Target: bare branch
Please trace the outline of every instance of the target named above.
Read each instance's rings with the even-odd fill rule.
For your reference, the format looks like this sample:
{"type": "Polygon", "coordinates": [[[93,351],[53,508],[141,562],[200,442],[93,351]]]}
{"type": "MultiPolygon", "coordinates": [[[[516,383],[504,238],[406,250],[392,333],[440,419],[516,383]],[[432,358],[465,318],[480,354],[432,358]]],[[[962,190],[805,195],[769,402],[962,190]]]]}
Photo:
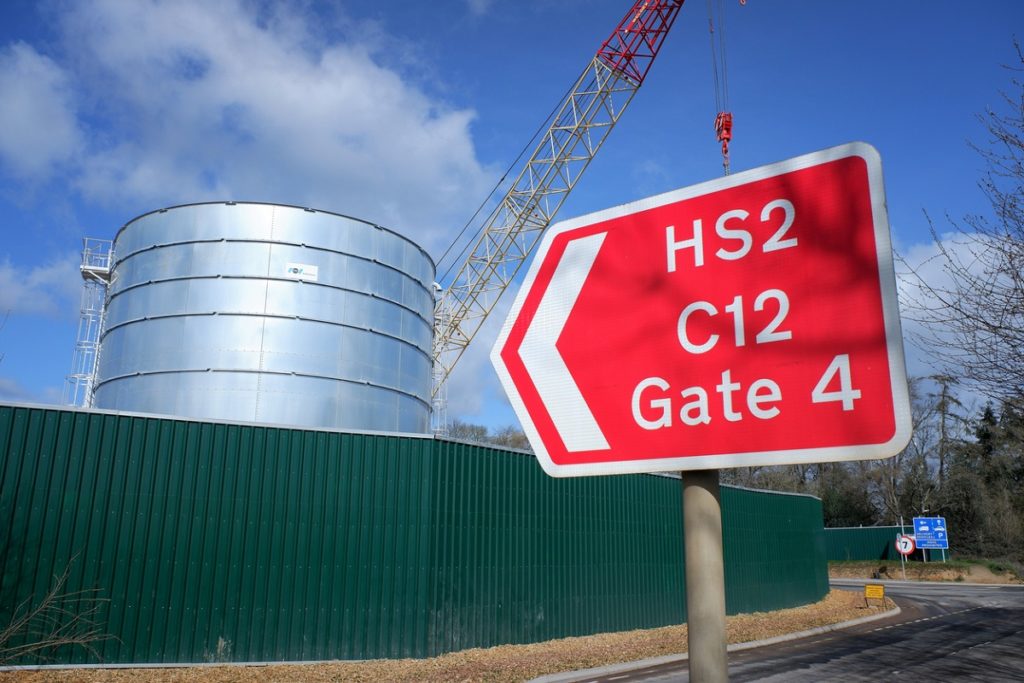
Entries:
{"type": "MultiPolygon", "coordinates": [[[[999,403],[1016,400],[1024,393],[1024,82],[1012,81],[1019,92],[1013,97],[1004,94],[1007,111],[989,110],[980,117],[990,137],[985,145],[971,145],[987,163],[988,171],[979,183],[991,206],[990,216],[967,216],[961,221],[949,221],[953,231],[942,236],[926,213],[935,248],[935,256],[913,266],[901,257],[904,319],[919,324],[919,332],[909,334],[910,341],[930,357],[937,372],[960,379],[968,387],[999,403]]],[[[1020,44],[1014,44],[1021,62],[1016,71],[1024,65],[1020,44]]]]}
{"type": "Polygon", "coordinates": [[[49,655],[63,647],[79,646],[84,648],[97,658],[101,657],[94,645],[114,637],[104,633],[97,618],[106,600],[97,597],[98,589],[90,589],[66,592],[66,587],[74,557],[61,574],[55,577],[50,590],[35,604],[28,598],[15,608],[11,622],[0,630],[0,665],[11,664],[24,658],[46,661],[50,659],[49,655]]]}

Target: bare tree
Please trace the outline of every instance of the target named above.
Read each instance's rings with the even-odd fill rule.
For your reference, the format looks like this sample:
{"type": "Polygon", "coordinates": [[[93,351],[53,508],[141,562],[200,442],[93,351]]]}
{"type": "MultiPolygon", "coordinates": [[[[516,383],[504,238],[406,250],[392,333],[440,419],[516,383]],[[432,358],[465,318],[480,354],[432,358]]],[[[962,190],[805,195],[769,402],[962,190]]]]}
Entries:
{"type": "Polygon", "coordinates": [[[511,426],[506,426],[492,432],[486,426],[465,422],[458,418],[454,418],[450,426],[448,435],[451,439],[471,442],[479,445],[526,450],[532,450],[525,434],[518,428],[511,426]]]}
{"type": "Polygon", "coordinates": [[[929,377],[910,378],[909,386],[914,430],[908,446],[893,458],[876,461],[863,461],[859,462],[861,479],[872,503],[879,512],[879,523],[896,524],[902,515],[907,522],[913,515],[921,515],[927,510],[939,515],[950,470],[950,462],[954,455],[962,450],[969,439],[970,421],[958,411],[963,407],[956,395],[957,381],[947,375],[935,375],[929,377]]]}
{"type": "Polygon", "coordinates": [[[465,422],[458,418],[454,418],[448,429],[448,438],[455,440],[466,441],[478,444],[483,444],[487,443],[488,431],[486,426],[465,422]]]}
{"type": "Polygon", "coordinates": [[[60,647],[81,646],[98,658],[95,644],[113,637],[104,633],[97,619],[101,608],[106,601],[97,597],[97,589],[66,592],[66,586],[70,573],[71,561],[62,574],[54,577],[54,581],[48,593],[33,605],[30,597],[15,608],[10,623],[0,630],[0,665],[9,665],[25,657],[44,661],[60,647]]]}
{"type": "MultiPolygon", "coordinates": [[[[963,383],[998,402],[1019,401],[1024,394],[1024,81],[1013,78],[1014,93],[1001,95],[1007,111],[989,110],[979,117],[989,134],[988,145],[972,145],[985,161],[988,169],[979,184],[991,206],[991,216],[971,215],[958,222],[952,220],[953,236],[942,237],[929,218],[933,237],[938,249],[934,263],[919,265],[914,270],[906,261],[904,317],[921,323],[925,331],[911,340],[929,354],[942,374],[960,379],[963,383]],[[924,273],[937,265],[941,267],[941,276],[924,273]]],[[[1024,73],[1024,54],[1019,43],[1015,43],[1019,64],[1007,69],[1024,73]]]]}
{"type": "Polygon", "coordinates": [[[934,402],[934,413],[937,419],[938,439],[935,450],[937,457],[936,471],[938,489],[942,488],[944,484],[951,445],[962,442],[964,430],[969,422],[960,412],[965,408],[955,394],[955,388],[959,381],[948,375],[939,374],[928,378],[938,385],[938,392],[930,395],[934,402]]]}

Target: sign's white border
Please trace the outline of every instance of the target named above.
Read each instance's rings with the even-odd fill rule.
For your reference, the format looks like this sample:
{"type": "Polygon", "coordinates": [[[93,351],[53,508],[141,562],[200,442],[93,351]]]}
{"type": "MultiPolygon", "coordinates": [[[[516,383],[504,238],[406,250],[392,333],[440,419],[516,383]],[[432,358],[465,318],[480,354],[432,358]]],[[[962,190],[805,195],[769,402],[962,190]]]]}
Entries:
{"type": "Polygon", "coordinates": [[[604,210],[557,223],[547,231],[534,257],[491,353],[492,362],[515,412],[544,470],[551,476],[562,477],[709,469],[887,458],[896,455],[910,442],[912,427],[894,268],[880,157],[874,147],[864,142],[852,142],[604,210]],[[551,459],[500,354],[554,239],[560,234],[645,210],[854,156],[862,158],[867,166],[872,209],[896,429],[893,437],[885,443],[835,447],[735,453],[566,465],[555,464],[551,459]]]}

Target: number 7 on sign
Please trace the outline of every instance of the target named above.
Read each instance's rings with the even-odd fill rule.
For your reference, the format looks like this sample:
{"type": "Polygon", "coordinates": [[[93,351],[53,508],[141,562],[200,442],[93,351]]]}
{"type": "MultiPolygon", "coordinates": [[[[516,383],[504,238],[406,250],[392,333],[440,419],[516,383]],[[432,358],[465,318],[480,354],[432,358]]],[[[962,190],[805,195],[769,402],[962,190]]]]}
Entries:
{"type": "Polygon", "coordinates": [[[897,537],[896,544],[896,548],[899,553],[904,556],[907,556],[915,552],[916,546],[914,539],[908,535],[901,535],[897,537]]]}

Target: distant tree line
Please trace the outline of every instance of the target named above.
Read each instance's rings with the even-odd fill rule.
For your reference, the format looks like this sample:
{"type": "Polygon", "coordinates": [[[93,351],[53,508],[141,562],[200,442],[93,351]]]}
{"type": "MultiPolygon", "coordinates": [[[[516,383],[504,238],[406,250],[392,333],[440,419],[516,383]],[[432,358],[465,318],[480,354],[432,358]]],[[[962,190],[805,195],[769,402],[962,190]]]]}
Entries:
{"type": "Polygon", "coordinates": [[[518,427],[506,426],[492,430],[485,426],[466,422],[456,417],[449,426],[447,437],[456,440],[465,441],[481,445],[522,450],[533,452],[526,436],[518,427]]]}

